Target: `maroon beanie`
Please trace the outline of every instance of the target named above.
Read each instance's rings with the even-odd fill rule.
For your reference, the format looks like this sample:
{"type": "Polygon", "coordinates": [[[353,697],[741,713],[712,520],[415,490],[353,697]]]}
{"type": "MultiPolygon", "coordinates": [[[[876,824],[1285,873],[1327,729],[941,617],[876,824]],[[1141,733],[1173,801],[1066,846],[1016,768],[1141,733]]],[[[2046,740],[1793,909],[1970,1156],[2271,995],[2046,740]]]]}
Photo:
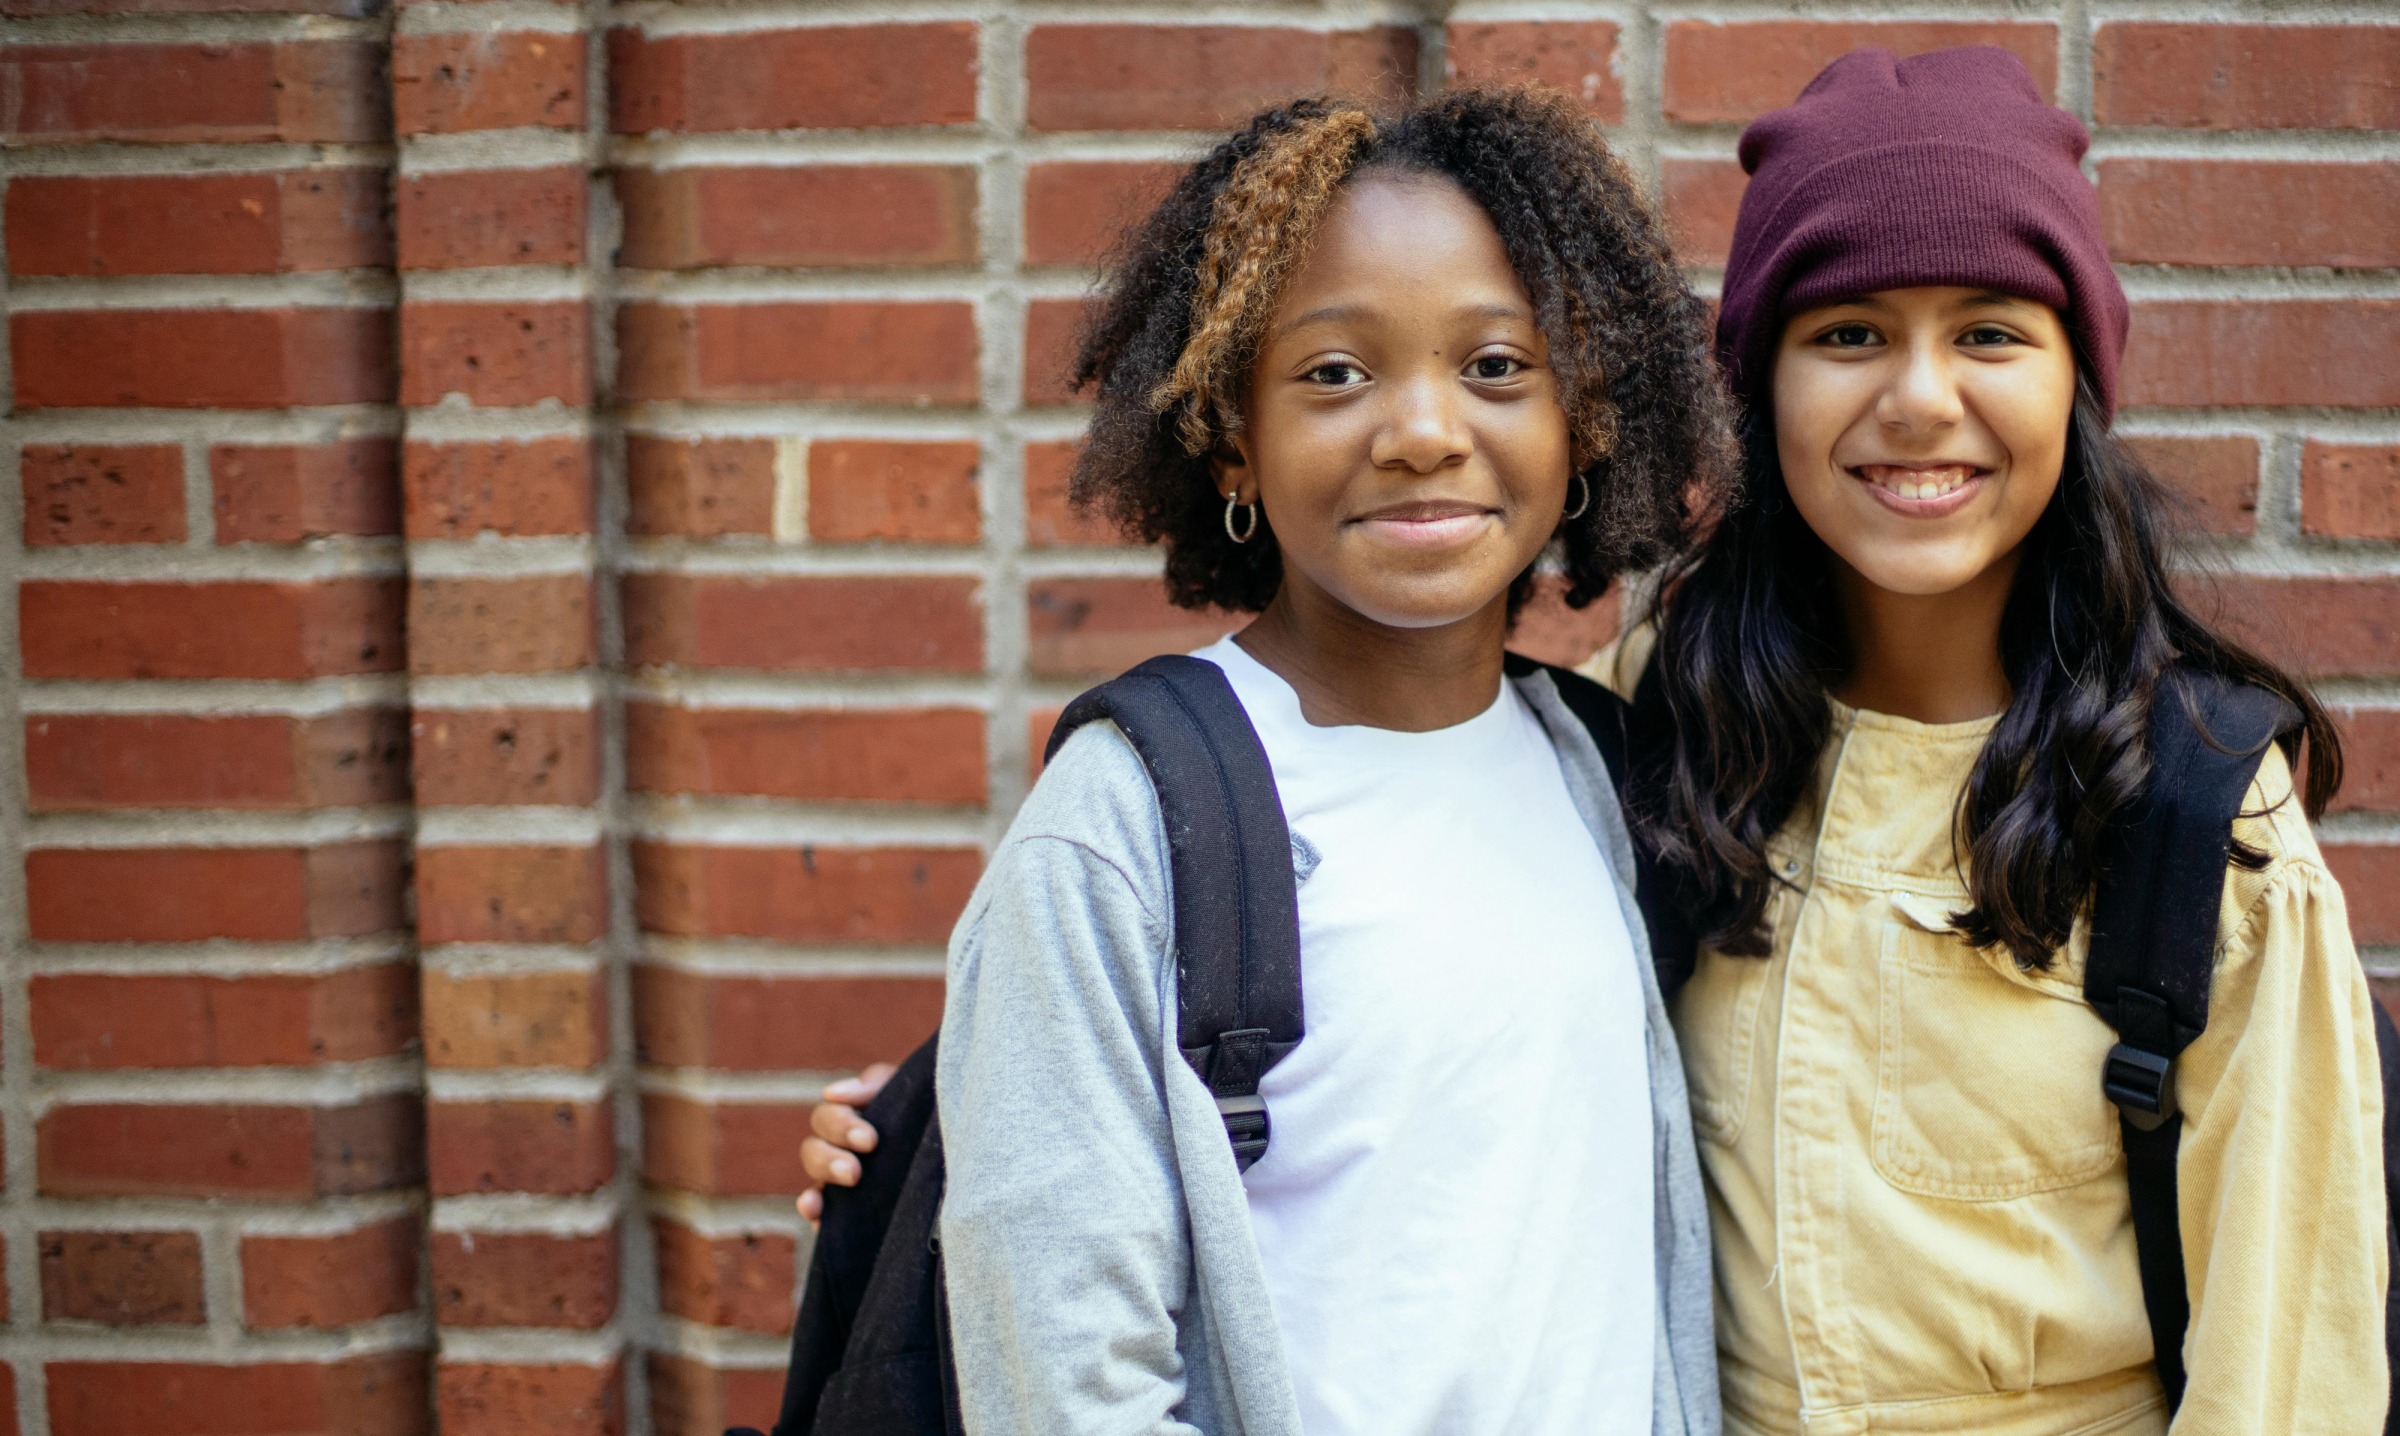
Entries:
{"type": "Polygon", "coordinates": [[[1930,285],[1984,286],[2042,302],[2060,311],[2101,404],[2113,414],[2129,309],[2102,240],[2094,189],[2077,167],[2089,137],[2078,119],[2044,103],[2022,62],[2005,50],[1977,45],[1902,58],[1885,49],[1856,50],[1825,67],[1791,107],[1760,117],[1742,135],[1738,155],[1750,175],[1727,264],[1718,327],[1718,352],[1739,393],[1753,399],[1763,393],[1784,320],[1801,310],[1886,289],[1930,285]]]}

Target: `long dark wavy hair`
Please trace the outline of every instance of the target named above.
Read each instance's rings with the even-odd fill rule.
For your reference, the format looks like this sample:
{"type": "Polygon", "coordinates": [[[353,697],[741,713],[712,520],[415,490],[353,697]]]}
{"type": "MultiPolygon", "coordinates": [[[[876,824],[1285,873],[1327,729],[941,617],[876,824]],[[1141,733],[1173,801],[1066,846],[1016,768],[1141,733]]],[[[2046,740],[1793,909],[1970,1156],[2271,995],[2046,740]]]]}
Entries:
{"type": "MultiPolygon", "coordinates": [[[[1973,945],[2004,944],[2021,968],[2046,968],[2093,890],[2102,829],[2140,797],[2149,774],[2146,726],[2162,672],[2178,663],[2271,690],[2299,709],[2301,726],[2282,740],[2297,773],[2305,747],[2304,811],[2316,818],[2341,780],[2341,746],[2327,714],[2300,681],[2207,625],[2177,594],[2170,576],[2172,498],[2116,436],[2088,385],[2079,383],[2062,474],[2054,496],[2028,536],[2003,620],[1999,645],[2014,694],[1971,772],[1953,830],[1973,906],[1955,920],[1973,945]]],[[[1764,848],[1806,794],[1832,729],[1827,698],[1850,664],[1826,547],[1790,502],[1777,459],[1772,417],[1761,405],[1742,425],[1745,489],[1706,541],[1666,573],[1653,613],[1660,630],[1652,668],[1676,734],[1662,767],[1637,775],[1633,818],[1674,899],[1713,947],[1742,956],[1767,952],[1765,912],[1776,882],[1764,848]]]]}
{"type": "MultiPolygon", "coordinates": [[[[1396,172],[1447,179],[1476,201],[1494,224],[1546,338],[1572,440],[1571,461],[1590,486],[1589,506],[1557,533],[1568,603],[1579,608],[1603,593],[1617,573],[1652,567],[1690,545],[1701,515],[1734,480],[1729,408],[1709,355],[1708,308],[1688,288],[1659,215],[1583,113],[1557,93],[1527,86],[1454,91],[1387,115],[1341,100],[1305,99],[1264,111],[1190,167],[1167,197],[1120,242],[1075,367],[1075,384],[1097,388],[1097,404],[1072,481],[1072,498],[1144,542],[1164,542],[1168,596],[1180,606],[1263,610],[1282,582],[1280,551],[1263,515],[1254,541],[1236,544],[1227,534],[1210,460],[1240,428],[1250,366],[1279,294],[1343,186],[1360,174],[1396,172]]],[[[1510,593],[1514,608],[1531,586],[1523,575],[1510,593]]]]}

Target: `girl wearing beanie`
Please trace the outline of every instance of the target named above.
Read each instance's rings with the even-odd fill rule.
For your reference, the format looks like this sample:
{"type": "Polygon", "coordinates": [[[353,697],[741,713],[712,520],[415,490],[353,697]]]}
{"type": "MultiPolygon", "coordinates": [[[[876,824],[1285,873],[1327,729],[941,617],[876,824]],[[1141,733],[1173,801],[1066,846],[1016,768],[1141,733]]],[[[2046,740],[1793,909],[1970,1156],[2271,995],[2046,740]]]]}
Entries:
{"type": "Polygon", "coordinates": [[[1702,946],[1676,1008],[1714,1221],[1727,1432],[2371,1433],[2383,1427],[2386,1248],[2376,1038],[2341,899],[2307,826],[2339,781],[2339,747],[2323,711],[2296,680],[2206,625],[2170,585],[2162,491],[2109,432],[2128,308],[2105,254],[2078,121],[2044,103],[2017,59],[1977,47],[1900,59],[1882,50],[1849,54],[1741,139],[1749,182],[1724,282],[1718,350],[1747,408],[1746,490],[1699,552],[1668,575],[1656,624],[1595,662],[1628,693],[1648,663],[1674,736],[1636,816],[1702,946]],[[2190,1314],[2180,1350],[2153,1352],[2118,1113],[2099,1081],[2118,1034],[2083,995],[2100,844],[2151,781],[2145,734],[2171,665],[2268,690],[2298,710],[2300,742],[2267,748],[2239,820],[2218,910],[2174,915],[2215,933],[2206,1025],[2172,1066],[2181,1141],[2168,1137],[2190,1314]]]}

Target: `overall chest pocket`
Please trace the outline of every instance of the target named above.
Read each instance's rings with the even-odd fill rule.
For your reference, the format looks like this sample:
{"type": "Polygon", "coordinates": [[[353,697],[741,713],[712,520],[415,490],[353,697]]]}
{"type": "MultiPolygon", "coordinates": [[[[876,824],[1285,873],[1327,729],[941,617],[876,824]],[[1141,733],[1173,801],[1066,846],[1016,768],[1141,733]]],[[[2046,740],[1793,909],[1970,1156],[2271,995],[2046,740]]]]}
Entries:
{"type": "Polygon", "coordinates": [[[2111,1172],[2121,1147],[2114,1109],[2101,1092],[2101,1072],[2114,1032],[2081,998],[2080,945],[2044,972],[2020,973],[2004,948],[1974,949],[1948,929],[1948,912],[1965,907],[1964,894],[1949,902],[1901,892],[1892,897],[1896,921],[1886,923],[1879,963],[1879,1070],[1871,1133],[1875,1167],[1895,1188],[1921,1195],[1971,1201],[1999,1201],[2078,1185],[2111,1172]]]}

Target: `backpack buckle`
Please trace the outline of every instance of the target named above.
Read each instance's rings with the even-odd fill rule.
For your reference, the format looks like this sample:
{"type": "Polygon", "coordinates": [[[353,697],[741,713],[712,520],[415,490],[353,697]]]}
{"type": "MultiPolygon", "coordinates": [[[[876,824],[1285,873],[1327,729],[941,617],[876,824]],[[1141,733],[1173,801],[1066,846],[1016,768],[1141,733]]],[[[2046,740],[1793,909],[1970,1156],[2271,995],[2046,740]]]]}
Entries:
{"type": "Polygon", "coordinates": [[[2174,1059],[2120,1042],[2110,1050],[2103,1071],[2103,1091],[2129,1124],[2142,1132],[2154,1131],[2180,1114],[2174,1095],[2173,1073],[2174,1059]]]}
{"type": "Polygon", "coordinates": [[[1245,1172],[1263,1156],[1270,1143],[1270,1124],[1267,1107],[1263,1097],[1254,1093],[1216,1096],[1215,1100],[1234,1152],[1238,1171],[1245,1172]]]}

